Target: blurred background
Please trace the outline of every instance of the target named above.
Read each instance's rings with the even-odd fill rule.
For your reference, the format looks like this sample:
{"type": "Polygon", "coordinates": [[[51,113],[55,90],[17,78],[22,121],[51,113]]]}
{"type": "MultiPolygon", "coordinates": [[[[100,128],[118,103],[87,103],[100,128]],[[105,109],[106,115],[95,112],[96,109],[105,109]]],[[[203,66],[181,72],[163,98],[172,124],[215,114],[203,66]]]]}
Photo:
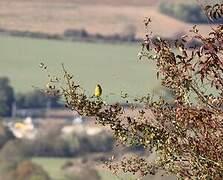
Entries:
{"type": "MultiPolygon", "coordinates": [[[[92,95],[95,86],[98,82],[103,88],[103,98],[109,103],[119,102],[126,103],[121,97],[121,92],[127,92],[132,97],[144,95],[150,93],[170,98],[171,94],[161,87],[156,78],[156,69],[153,62],[138,60],[137,54],[140,50],[142,40],[145,34],[145,30],[143,21],[145,17],[150,17],[152,21],[151,25],[152,37],[157,35],[168,40],[173,40],[185,34],[197,23],[201,33],[207,33],[211,28],[202,10],[201,5],[212,4],[221,1],[200,1],[200,5],[196,0],[104,0],[0,0],[0,142],[0,180],[83,180],[91,179],[96,180],[130,179],[136,176],[120,173],[117,177],[103,167],[103,163],[114,155],[118,159],[123,155],[129,155],[136,153],[152,158],[149,154],[140,147],[125,148],[117,145],[108,128],[95,125],[94,119],[79,116],[76,112],[72,112],[64,108],[64,101],[57,97],[48,97],[37,89],[44,88],[47,80],[47,74],[41,71],[39,64],[44,63],[52,75],[61,75],[62,71],[61,63],[64,63],[68,71],[74,75],[74,80],[82,86],[88,94],[92,95]]],[[[159,174],[154,177],[148,176],[143,179],[174,179],[174,177],[165,175],[164,177],[159,174]]]]}

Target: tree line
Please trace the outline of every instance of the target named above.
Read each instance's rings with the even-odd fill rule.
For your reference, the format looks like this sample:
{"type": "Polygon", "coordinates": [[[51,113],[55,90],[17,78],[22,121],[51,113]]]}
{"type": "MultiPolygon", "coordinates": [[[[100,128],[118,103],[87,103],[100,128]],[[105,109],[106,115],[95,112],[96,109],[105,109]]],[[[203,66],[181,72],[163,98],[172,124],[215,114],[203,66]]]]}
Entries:
{"type": "Polygon", "coordinates": [[[5,77],[0,77],[0,116],[4,117],[7,116],[11,116],[12,112],[13,104],[15,104],[18,109],[26,109],[41,108],[45,108],[50,105],[51,108],[56,108],[61,107],[60,101],[58,96],[49,97],[44,93],[39,90],[34,90],[30,92],[24,93],[20,93],[16,94],[10,82],[9,78],[5,77]]]}

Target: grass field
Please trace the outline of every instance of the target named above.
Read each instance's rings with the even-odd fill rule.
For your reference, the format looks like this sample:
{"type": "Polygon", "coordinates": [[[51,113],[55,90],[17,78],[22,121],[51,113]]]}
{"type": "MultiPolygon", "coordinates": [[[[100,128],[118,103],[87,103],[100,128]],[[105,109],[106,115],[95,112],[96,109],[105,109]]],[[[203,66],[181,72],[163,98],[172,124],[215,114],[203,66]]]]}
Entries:
{"type": "MultiPolygon", "coordinates": [[[[32,163],[33,162],[43,167],[43,168],[49,175],[53,180],[65,180],[65,174],[63,170],[61,168],[67,160],[75,162],[75,159],[59,158],[42,158],[36,157],[32,159],[32,163]]],[[[129,173],[119,173],[118,176],[113,175],[112,172],[104,168],[100,167],[97,168],[99,174],[101,178],[101,180],[131,180],[139,178],[137,177],[139,176],[135,176],[129,173]]],[[[160,172],[154,176],[152,175],[148,175],[145,177],[140,179],[143,180],[176,180],[176,178],[170,175],[166,175],[162,176],[162,172],[161,174],[160,172]]]]}
{"type": "MultiPolygon", "coordinates": [[[[33,158],[32,161],[37,164],[43,167],[43,168],[49,175],[53,180],[65,180],[65,174],[63,170],[61,168],[67,160],[71,160],[72,159],[62,158],[33,158]]],[[[109,171],[103,168],[99,168],[98,172],[101,177],[101,180],[119,180],[119,178],[114,175],[109,171]]],[[[129,179],[132,177],[130,174],[125,175],[123,174],[119,176],[122,178],[129,179]]]]}
{"type": "Polygon", "coordinates": [[[61,63],[64,63],[69,71],[74,74],[74,79],[78,81],[90,95],[91,94],[97,82],[103,86],[103,95],[106,96],[111,93],[115,93],[115,95],[109,95],[112,100],[119,99],[121,90],[127,92],[132,95],[142,95],[152,90],[152,88],[157,84],[155,69],[152,62],[138,60],[137,54],[140,49],[140,45],[113,45],[100,43],[96,44],[90,43],[54,41],[55,40],[43,40],[11,37],[5,36],[0,36],[0,76],[8,76],[17,92],[26,92],[32,90],[33,86],[42,88],[47,80],[47,74],[42,71],[39,67],[39,62],[44,62],[48,67],[49,71],[53,74],[58,75],[62,73],[61,63]]]}
{"type": "Polygon", "coordinates": [[[63,165],[68,159],[64,158],[33,158],[32,161],[37,164],[41,166],[46,172],[47,170],[47,172],[51,178],[54,178],[56,180],[63,180],[64,174],[62,170],[61,169],[61,168],[63,165]]]}

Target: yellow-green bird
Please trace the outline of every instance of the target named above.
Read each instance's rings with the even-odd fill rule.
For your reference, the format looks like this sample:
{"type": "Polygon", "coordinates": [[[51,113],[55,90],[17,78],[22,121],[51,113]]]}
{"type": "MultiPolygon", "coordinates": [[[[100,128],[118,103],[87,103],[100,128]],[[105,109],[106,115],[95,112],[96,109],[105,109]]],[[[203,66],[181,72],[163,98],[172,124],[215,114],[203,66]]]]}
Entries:
{"type": "Polygon", "coordinates": [[[102,89],[100,85],[98,83],[95,88],[95,94],[94,92],[95,97],[100,97],[102,93],[102,89]]]}

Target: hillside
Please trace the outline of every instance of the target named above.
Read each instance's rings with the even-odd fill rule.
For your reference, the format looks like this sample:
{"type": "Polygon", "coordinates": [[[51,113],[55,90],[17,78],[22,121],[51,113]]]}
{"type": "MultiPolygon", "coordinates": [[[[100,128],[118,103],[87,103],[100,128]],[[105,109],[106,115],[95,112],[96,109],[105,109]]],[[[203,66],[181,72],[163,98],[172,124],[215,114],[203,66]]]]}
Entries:
{"type": "MultiPolygon", "coordinates": [[[[148,5],[152,6],[156,5],[159,1],[160,0],[89,0],[91,1],[87,0],[38,0],[38,3],[58,4],[61,4],[62,7],[65,4],[73,4],[90,5],[104,5],[121,6],[129,6],[127,5],[134,6],[148,6],[148,5]]],[[[37,3],[37,1],[35,0],[4,0],[4,2],[9,3],[37,3]]]]}
{"type": "MultiPolygon", "coordinates": [[[[68,29],[85,29],[91,33],[97,33],[105,35],[117,33],[122,34],[134,32],[141,38],[144,34],[143,22],[144,17],[151,17],[153,21],[152,30],[161,36],[170,37],[174,36],[180,32],[188,31],[193,25],[184,23],[159,13],[154,5],[159,1],[151,0],[112,0],[114,1],[106,0],[92,0],[90,1],[84,0],[10,0],[0,1],[0,28],[17,30],[42,32],[54,34],[55,33],[62,33],[68,29]]],[[[209,29],[209,25],[201,25],[201,31],[205,32],[209,29]]]]}

